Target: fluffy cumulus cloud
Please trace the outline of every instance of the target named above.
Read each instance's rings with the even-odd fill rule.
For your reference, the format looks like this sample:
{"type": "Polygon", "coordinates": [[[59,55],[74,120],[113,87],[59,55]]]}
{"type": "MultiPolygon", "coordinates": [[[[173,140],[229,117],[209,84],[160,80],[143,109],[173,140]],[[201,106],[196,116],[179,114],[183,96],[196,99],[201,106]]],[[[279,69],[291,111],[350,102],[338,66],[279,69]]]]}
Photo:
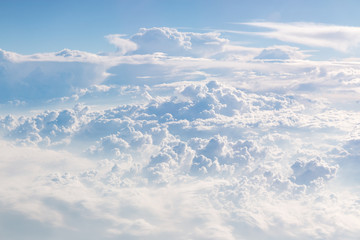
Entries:
{"type": "Polygon", "coordinates": [[[220,37],[219,33],[212,32],[206,33],[180,32],[176,29],[163,27],[161,28],[154,27],[148,29],[144,28],[140,29],[140,32],[132,36],[130,39],[139,45],[138,53],[143,53],[163,52],[170,55],[191,56],[207,56],[222,52],[225,45],[228,44],[228,40],[220,37]]]}
{"type": "Polygon", "coordinates": [[[360,121],[359,116],[359,64],[351,60],[332,62],[306,60],[306,54],[299,48],[284,46],[272,46],[254,49],[235,45],[217,33],[191,33],[169,28],[149,28],[131,36],[109,35],[108,40],[117,47],[117,53],[95,54],[69,50],[52,53],[25,55],[2,51],[0,57],[1,90],[0,149],[3,154],[0,163],[0,239],[7,239],[155,239],[222,239],[226,240],[245,239],[300,239],[357,239],[360,233],[359,164],[360,121]]]}
{"type": "Polygon", "coordinates": [[[129,88],[159,85],[165,83],[210,79],[229,82],[235,86],[250,90],[258,90],[291,89],[295,91],[310,92],[336,93],[337,96],[351,92],[358,92],[359,78],[358,64],[356,59],[350,59],[340,62],[318,62],[306,60],[309,54],[298,48],[284,45],[264,48],[253,48],[236,45],[216,32],[199,33],[189,32],[182,32],[176,29],[162,27],[143,29],[131,36],[116,34],[106,36],[110,43],[117,47],[117,52],[96,54],[66,49],[58,52],[23,55],[1,50],[0,72],[1,90],[0,104],[6,104],[10,103],[16,106],[29,104],[59,101],[73,101],[83,97],[90,101],[90,95],[96,95],[101,99],[105,98],[119,97],[119,89],[115,85],[129,88]],[[263,81],[265,75],[272,81],[263,81]]]}
{"type": "MultiPolygon", "coordinates": [[[[305,238],[322,239],[336,239],[340,234],[352,238],[358,233],[360,225],[358,212],[346,212],[359,200],[353,195],[350,201],[340,192],[331,190],[331,182],[335,180],[341,159],[359,155],[351,150],[357,141],[346,141],[342,149],[332,140],[344,135],[342,128],[352,127],[340,119],[333,123],[325,121],[320,115],[311,115],[315,111],[329,117],[335,110],[315,103],[303,104],[304,99],[297,99],[292,96],[254,94],[211,81],[166,88],[172,98],[152,98],[147,104],[123,105],[103,111],[92,110],[80,104],[72,109],[47,111],[26,117],[5,116],[1,120],[2,135],[8,142],[2,147],[8,149],[1,170],[11,175],[12,181],[2,187],[2,201],[4,217],[9,215],[21,222],[32,224],[40,231],[47,229],[48,233],[37,237],[44,240],[50,236],[75,238],[89,226],[96,227],[91,234],[81,235],[93,239],[103,236],[108,239],[115,239],[119,237],[159,239],[170,237],[174,239],[256,239],[260,238],[301,239],[305,238]],[[319,140],[325,129],[333,128],[333,124],[338,126],[319,140]],[[347,226],[348,219],[354,219],[355,226],[347,226]],[[340,216],[340,221],[333,222],[333,216],[340,216]],[[28,179],[19,185],[19,178],[28,179]],[[326,151],[331,148],[339,150],[326,151]]],[[[7,229],[4,236],[15,236],[15,232],[7,229]]]]}

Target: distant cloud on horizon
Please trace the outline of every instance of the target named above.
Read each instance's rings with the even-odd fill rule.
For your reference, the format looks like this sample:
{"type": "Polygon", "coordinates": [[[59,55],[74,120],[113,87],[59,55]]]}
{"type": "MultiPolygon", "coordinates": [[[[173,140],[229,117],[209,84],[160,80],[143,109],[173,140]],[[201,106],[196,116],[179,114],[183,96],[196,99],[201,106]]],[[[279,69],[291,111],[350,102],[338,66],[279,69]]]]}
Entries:
{"type": "Polygon", "coordinates": [[[288,23],[276,22],[246,22],[237,24],[269,29],[269,31],[260,31],[248,32],[244,31],[238,33],[244,34],[255,35],[270,38],[277,39],[284,42],[323,48],[330,48],[342,52],[347,52],[359,47],[360,41],[360,27],[345,26],[315,23],[309,22],[292,22],[288,23]]]}

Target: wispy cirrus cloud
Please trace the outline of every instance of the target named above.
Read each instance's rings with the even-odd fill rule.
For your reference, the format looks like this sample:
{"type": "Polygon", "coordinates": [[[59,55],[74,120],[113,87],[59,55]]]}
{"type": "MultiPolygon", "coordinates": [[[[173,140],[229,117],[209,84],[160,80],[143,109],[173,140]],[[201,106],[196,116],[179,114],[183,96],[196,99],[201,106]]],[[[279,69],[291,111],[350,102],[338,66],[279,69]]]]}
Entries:
{"type": "Polygon", "coordinates": [[[279,23],[277,22],[249,22],[245,23],[240,23],[240,24],[257,27],[266,28],[271,31],[249,32],[239,32],[237,33],[246,34],[257,35],[280,40],[281,41],[295,43],[315,47],[325,47],[334,49],[343,52],[348,52],[352,49],[358,47],[360,43],[360,27],[346,26],[322,24],[317,23],[305,22],[279,23]]]}

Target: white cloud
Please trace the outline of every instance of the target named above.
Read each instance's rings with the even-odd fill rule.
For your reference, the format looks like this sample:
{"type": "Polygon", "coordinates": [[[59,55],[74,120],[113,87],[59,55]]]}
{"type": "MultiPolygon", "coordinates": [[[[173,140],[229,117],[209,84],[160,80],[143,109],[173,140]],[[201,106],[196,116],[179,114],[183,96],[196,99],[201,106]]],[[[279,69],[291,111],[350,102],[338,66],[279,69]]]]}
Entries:
{"type": "MultiPolygon", "coordinates": [[[[164,87],[166,95],[159,98],[153,96],[144,104],[121,105],[107,110],[92,110],[79,105],[72,109],[45,111],[32,116],[8,117],[1,119],[2,132],[7,141],[21,143],[23,147],[8,143],[1,145],[7,153],[0,167],[1,172],[11,173],[11,178],[1,175],[11,182],[1,188],[2,202],[12,214],[17,213],[20,219],[31,219],[64,238],[73,239],[83,235],[90,239],[97,239],[102,236],[109,239],[126,238],[141,239],[145,236],[149,239],[260,239],[292,239],[317,238],[336,239],[340,234],[354,240],[360,230],[360,211],[346,211],[359,201],[355,194],[345,195],[340,191],[331,190],[332,182],[337,179],[335,172],[340,168],[333,162],[335,151],[328,153],[328,148],[338,148],[338,141],[348,138],[343,129],[356,127],[359,122],[355,117],[353,122],[345,121],[352,113],[338,111],[293,95],[247,93],[224,83],[207,81],[164,87]],[[350,218],[353,223],[351,227],[346,224],[350,218]],[[334,131],[325,132],[332,127],[336,127],[334,131]],[[54,149],[45,151],[37,147],[54,149]]],[[[358,142],[354,141],[343,147],[350,152],[358,142]]],[[[148,89],[149,95],[158,93],[155,89],[148,89]]],[[[7,231],[5,236],[14,236],[15,232],[7,231]]],[[[48,239],[44,233],[37,239],[48,239]]],[[[1,211],[0,216],[7,216],[1,211]]]]}
{"type": "Polygon", "coordinates": [[[77,88],[87,87],[93,84],[99,83],[105,79],[107,75],[105,71],[107,67],[105,63],[99,63],[97,58],[94,54],[89,54],[77,51],[64,50],[57,53],[33,55],[26,56],[22,55],[15,55],[6,51],[6,57],[0,63],[0,81],[1,85],[0,94],[0,102],[15,101],[13,100],[28,101],[47,100],[53,98],[71,95],[77,88]]]}
{"type": "Polygon", "coordinates": [[[254,32],[241,32],[244,34],[249,34],[258,35],[270,38],[274,38],[286,42],[294,43],[316,47],[323,47],[332,48],[339,51],[346,52],[358,47],[360,42],[359,38],[360,34],[360,27],[355,27],[323,24],[302,22],[290,23],[266,22],[250,22],[248,23],[242,23],[242,24],[270,29],[270,31],[254,32]]]}
{"type": "Polygon", "coordinates": [[[286,46],[273,46],[275,47],[264,48],[266,49],[262,50],[260,54],[253,59],[270,60],[289,60],[304,59],[308,56],[299,50],[299,48],[286,46]]]}
{"type": "Polygon", "coordinates": [[[320,180],[327,180],[332,178],[335,176],[337,168],[336,166],[328,166],[328,164],[320,159],[314,159],[307,162],[305,162],[302,160],[298,160],[290,167],[293,169],[294,173],[294,181],[298,184],[305,184],[307,185],[315,181],[320,180]]]}
{"type": "Polygon", "coordinates": [[[171,55],[175,54],[179,51],[187,50],[191,49],[191,38],[185,33],[177,31],[176,29],[163,27],[164,28],[152,28],[148,29],[144,28],[140,29],[140,32],[132,36],[131,40],[139,44],[140,46],[139,51],[142,53],[163,52],[168,53],[171,55]]]}
{"type": "Polygon", "coordinates": [[[122,55],[124,55],[128,53],[128,52],[132,52],[136,50],[137,50],[138,47],[137,44],[132,41],[131,40],[122,38],[123,37],[126,35],[116,34],[106,35],[105,37],[109,42],[117,47],[117,52],[122,55]]]}
{"type": "Polygon", "coordinates": [[[27,100],[39,99],[47,104],[32,111],[14,111],[14,104],[3,103],[2,107],[8,107],[0,117],[0,149],[3,154],[0,164],[0,223],[1,235],[9,239],[65,239],[211,239],[330,239],[357,239],[360,232],[360,213],[357,185],[358,181],[359,109],[356,96],[350,98],[349,92],[355,93],[360,75],[359,64],[353,61],[319,62],[304,60],[305,54],[301,49],[285,46],[276,46],[258,49],[235,46],[217,34],[183,32],[168,28],[153,28],[142,30],[127,40],[117,35],[112,35],[123,54],[107,54],[99,55],[69,50],[52,53],[23,55],[2,51],[0,63],[3,84],[3,101],[21,97],[27,100]],[[18,223],[16,230],[6,227],[12,218],[18,223]],[[26,89],[40,93],[41,86],[46,93],[40,96],[30,94],[26,89]],[[56,97],[65,101],[50,101],[56,88],[59,92],[56,97]],[[128,41],[136,42],[138,49],[132,48],[128,41]],[[153,40],[161,43],[149,44],[153,40]]]}
{"type": "MultiPolygon", "coordinates": [[[[304,60],[306,53],[300,49],[287,46],[276,46],[265,48],[248,48],[234,45],[228,40],[213,32],[203,33],[183,32],[170,28],[152,28],[143,30],[127,39],[123,38],[119,35],[108,35],[109,39],[114,42],[119,41],[123,55],[109,53],[100,55],[73,50],[65,49],[59,52],[24,55],[8,52],[2,50],[0,68],[1,81],[2,86],[0,99],[3,105],[9,102],[19,106],[26,106],[29,101],[46,102],[54,98],[69,102],[76,101],[80,98],[90,101],[90,95],[106,99],[119,96],[119,91],[109,85],[136,86],[143,87],[166,83],[188,81],[197,81],[207,79],[230,82],[236,86],[252,91],[265,90],[287,91],[289,89],[296,91],[315,93],[339,99],[346,91],[353,92],[360,91],[357,87],[359,75],[358,65],[355,61],[333,62],[319,62],[304,60]],[[94,85],[100,85],[110,87],[109,91],[97,91],[94,85]],[[137,51],[131,41],[137,44],[137,51]],[[271,77],[271,81],[263,80],[271,77]]],[[[357,101],[355,93],[352,101],[357,101]]]]}
{"type": "Polygon", "coordinates": [[[134,42],[138,44],[139,48],[137,52],[143,54],[147,53],[162,52],[172,56],[210,56],[222,52],[225,45],[229,42],[227,39],[221,38],[219,33],[212,32],[206,33],[181,32],[176,29],[163,27],[159,28],[155,27],[147,29],[145,28],[140,29],[140,32],[132,36],[130,39],[134,42]]]}

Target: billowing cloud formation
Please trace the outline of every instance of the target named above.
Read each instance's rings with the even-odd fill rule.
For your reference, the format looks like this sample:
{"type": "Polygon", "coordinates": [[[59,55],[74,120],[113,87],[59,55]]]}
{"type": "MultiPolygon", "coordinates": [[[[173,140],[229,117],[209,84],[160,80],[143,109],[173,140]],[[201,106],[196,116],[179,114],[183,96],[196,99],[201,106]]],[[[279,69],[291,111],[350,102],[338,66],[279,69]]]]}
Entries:
{"type": "Polygon", "coordinates": [[[325,47],[332,48],[339,51],[346,52],[354,48],[359,46],[360,40],[359,41],[360,31],[360,27],[355,27],[309,23],[304,22],[292,23],[262,22],[251,22],[249,23],[241,23],[247,25],[271,29],[271,31],[257,32],[249,32],[246,34],[253,34],[276,39],[286,42],[294,43],[316,47],[325,47]]]}
{"type": "Polygon", "coordinates": [[[356,61],[346,62],[326,62],[304,61],[307,55],[301,49],[287,46],[276,46],[264,48],[250,48],[234,45],[228,40],[213,32],[205,33],[181,32],[175,29],[166,28],[143,29],[127,39],[122,35],[110,35],[106,38],[118,47],[118,52],[105,54],[95,54],[66,49],[58,52],[27,55],[22,55],[1,50],[0,74],[2,87],[0,100],[2,104],[11,103],[18,105],[29,102],[47,102],[55,99],[76,99],[84,94],[96,89],[95,85],[104,87],[101,92],[108,95],[117,96],[117,91],[109,85],[136,86],[152,86],[157,84],[195,80],[213,79],[221,81],[226,81],[248,90],[291,89],[296,91],[309,92],[343,94],[347,91],[352,92],[358,92],[359,67],[356,61]],[[264,74],[270,76],[272,81],[263,81],[264,74]],[[106,88],[111,90],[111,94],[107,91],[102,91],[106,88]],[[280,65],[279,60],[285,62],[280,65]]]}
{"type": "Polygon", "coordinates": [[[310,62],[300,48],[285,46],[270,46],[266,48],[248,48],[236,45],[214,33],[190,33],[168,28],[149,28],[127,38],[122,35],[108,35],[109,41],[118,47],[118,52],[99,55],[66,49],[61,52],[25,55],[2,51],[0,57],[1,81],[0,149],[3,154],[0,166],[0,236],[5,239],[90,239],[222,239],[226,240],[241,239],[330,239],[357,239],[360,233],[360,220],[358,184],[359,178],[359,147],[360,131],[359,108],[360,77],[359,64],[354,60],[310,62]],[[41,107],[33,106],[32,101],[43,103],[41,107]]]}
{"type": "Polygon", "coordinates": [[[223,47],[229,42],[227,39],[221,38],[219,33],[211,32],[207,33],[180,32],[176,29],[163,27],[161,28],[153,28],[145,29],[147,28],[140,29],[140,32],[132,36],[130,39],[139,45],[138,53],[144,54],[145,53],[163,52],[170,55],[179,56],[209,56],[223,51],[223,47]]]}
{"type": "MultiPolygon", "coordinates": [[[[58,237],[73,239],[83,235],[92,240],[101,237],[108,239],[126,238],[135,239],[189,239],[272,239],[276,236],[280,239],[337,239],[339,235],[354,240],[360,230],[360,211],[347,211],[357,205],[359,200],[354,194],[332,189],[332,184],[345,160],[358,156],[358,152],[350,150],[357,144],[356,140],[342,141],[348,138],[345,130],[353,128],[360,124],[354,113],[335,110],[326,105],[293,95],[263,94],[250,93],[213,81],[207,81],[174,86],[164,86],[159,89],[147,89],[148,103],[124,105],[102,111],[93,110],[79,104],[72,109],[47,111],[26,117],[7,116],[0,120],[3,138],[11,142],[1,146],[9,150],[1,167],[1,172],[9,172],[14,180],[1,188],[2,201],[3,210],[0,217],[11,216],[21,222],[32,224],[40,231],[50,228],[50,233],[39,235],[37,239],[47,239],[51,233],[58,237]],[[158,91],[168,93],[156,98],[158,91]],[[352,117],[353,123],[342,120],[352,117]],[[76,166],[71,167],[71,161],[76,161],[76,166]],[[353,223],[350,227],[347,223],[350,218],[353,223]],[[19,184],[20,177],[27,180],[19,184]],[[36,171],[25,171],[35,167],[36,171]],[[21,151],[26,157],[18,156],[21,151]],[[90,227],[92,232],[84,230],[90,227]]],[[[14,236],[15,232],[8,229],[5,233],[6,237],[14,236]]]]}

